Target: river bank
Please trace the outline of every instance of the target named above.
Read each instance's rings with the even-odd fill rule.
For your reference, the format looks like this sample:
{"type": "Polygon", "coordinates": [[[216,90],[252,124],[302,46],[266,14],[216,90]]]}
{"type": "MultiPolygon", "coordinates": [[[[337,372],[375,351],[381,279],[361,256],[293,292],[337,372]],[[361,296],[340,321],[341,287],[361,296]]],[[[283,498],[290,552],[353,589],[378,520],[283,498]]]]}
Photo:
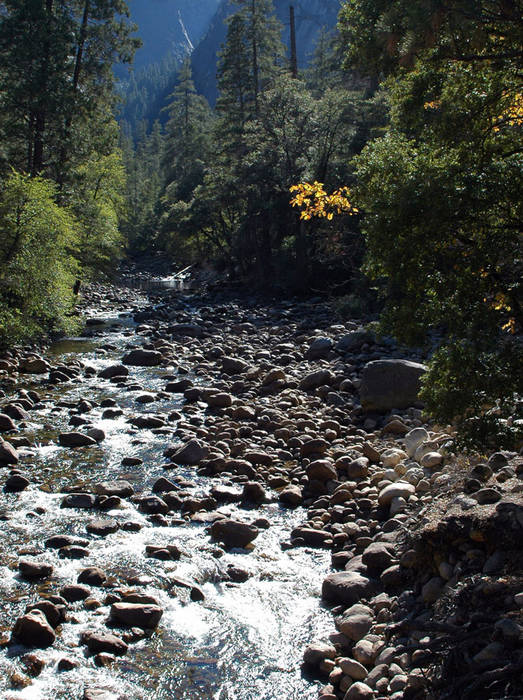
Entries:
{"type": "Polygon", "coordinates": [[[106,286],[86,288],[82,305],[88,323],[82,337],[58,343],[41,354],[26,349],[0,359],[3,493],[0,527],[5,545],[0,561],[6,614],[2,623],[1,691],[6,698],[239,698],[383,699],[464,697],[470,686],[476,697],[517,697],[521,659],[522,580],[520,562],[522,459],[513,453],[467,457],[453,454],[452,435],[428,422],[414,396],[424,356],[376,339],[362,321],[334,321],[331,305],[320,299],[273,302],[214,289],[212,294],[106,286]]]}

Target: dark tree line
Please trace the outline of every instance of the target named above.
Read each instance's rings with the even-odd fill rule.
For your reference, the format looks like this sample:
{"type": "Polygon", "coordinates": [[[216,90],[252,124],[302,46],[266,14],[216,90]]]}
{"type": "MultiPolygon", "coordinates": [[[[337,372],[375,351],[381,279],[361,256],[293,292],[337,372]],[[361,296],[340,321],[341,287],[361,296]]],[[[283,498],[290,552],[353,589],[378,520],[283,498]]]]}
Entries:
{"type": "Polygon", "coordinates": [[[73,280],[111,267],[122,242],[118,225],[123,209],[124,170],[118,148],[118,129],[113,116],[115,99],[112,66],[115,61],[130,61],[136,46],[125,3],[120,0],[1,0],[0,10],[0,219],[0,339],[3,344],[37,331],[66,325],[73,299],[73,280]]]}

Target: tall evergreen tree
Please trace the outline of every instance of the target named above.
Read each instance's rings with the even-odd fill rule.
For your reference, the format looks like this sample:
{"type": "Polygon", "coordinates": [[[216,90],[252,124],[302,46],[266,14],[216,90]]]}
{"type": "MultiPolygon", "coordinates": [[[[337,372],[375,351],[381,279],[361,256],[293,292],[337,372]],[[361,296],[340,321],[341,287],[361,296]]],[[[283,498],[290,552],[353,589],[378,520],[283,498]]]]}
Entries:
{"type": "Polygon", "coordinates": [[[129,24],[127,5],[120,0],[2,0],[0,16],[0,107],[9,117],[0,122],[6,164],[34,175],[40,173],[62,182],[77,162],[87,155],[84,150],[90,145],[84,131],[89,129],[98,130],[97,117],[111,106],[113,98],[113,82],[112,65],[115,60],[127,61],[131,59],[136,43],[131,37],[133,26],[129,24]]]}
{"type": "Polygon", "coordinates": [[[226,43],[221,53],[218,66],[218,84],[220,95],[217,104],[217,110],[222,119],[220,129],[225,126],[228,133],[236,137],[242,134],[245,123],[259,114],[259,98],[261,93],[281,70],[284,52],[281,36],[282,27],[275,17],[272,0],[235,0],[235,4],[239,6],[239,11],[229,19],[226,43]]]}
{"type": "Polygon", "coordinates": [[[191,60],[187,58],[182,65],[178,77],[178,82],[172,95],[168,108],[169,120],[166,126],[166,136],[163,160],[167,185],[176,182],[176,194],[178,199],[186,199],[201,181],[210,144],[211,110],[205,98],[197,94],[192,78],[191,60]]]}

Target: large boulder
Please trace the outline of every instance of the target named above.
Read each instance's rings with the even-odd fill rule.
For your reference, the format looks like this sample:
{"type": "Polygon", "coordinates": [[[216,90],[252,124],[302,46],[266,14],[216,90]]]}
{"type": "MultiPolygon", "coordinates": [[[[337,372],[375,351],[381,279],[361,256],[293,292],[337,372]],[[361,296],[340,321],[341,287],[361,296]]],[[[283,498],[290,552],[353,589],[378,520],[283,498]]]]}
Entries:
{"type": "Polygon", "coordinates": [[[360,388],[360,400],[364,410],[387,411],[393,408],[402,409],[417,403],[421,377],[426,371],[426,366],[418,363],[400,359],[373,360],[364,367],[360,388]]]}
{"type": "Polygon", "coordinates": [[[258,527],[230,519],[221,519],[214,522],[211,528],[211,535],[214,539],[224,543],[225,546],[231,548],[235,547],[244,548],[258,536],[258,527]]]}

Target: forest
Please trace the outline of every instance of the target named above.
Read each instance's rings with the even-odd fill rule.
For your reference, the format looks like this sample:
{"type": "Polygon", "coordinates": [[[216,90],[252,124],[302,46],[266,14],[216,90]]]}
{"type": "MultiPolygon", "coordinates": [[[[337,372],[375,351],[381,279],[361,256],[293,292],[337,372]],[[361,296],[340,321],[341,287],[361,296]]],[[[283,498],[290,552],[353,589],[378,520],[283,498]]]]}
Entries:
{"type": "Polygon", "coordinates": [[[522,700],[523,696],[523,256],[523,0],[0,0],[0,602],[0,699],[18,700],[522,700]]]}
{"type": "Polygon", "coordinates": [[[212,268],[227,279],[275,294],[329,294],[336,297],[344,314],[379,314],[379,330],[416,346],[439,337],[424,388],[424,400],[437,419],[467,424],[471,439],[514,445],[519,426],[506,421],[521,390],[521,222],[523,97],[521,92],[522,22],[518,0],[415,0],[352,0],[342,3],[336,31],[323,28],[305,67],[286,48],[271,0],[235,0],[226,22],[226,39],[217,57],[217,100],[212,106],[194,87],[191,56],[173,56],[123,82],[116,79],[112,66],[130,64],[139,43],[124,0],[4,0],[0,6],[0,229],[0,340],[6,346],[52,332],[71,332],[75,326],[74,306],[80,282],[110,275],[121,258],[159,251],[177,267],[212,268]],[[331,194],[343,191],[345,206],[331,194]]]}

